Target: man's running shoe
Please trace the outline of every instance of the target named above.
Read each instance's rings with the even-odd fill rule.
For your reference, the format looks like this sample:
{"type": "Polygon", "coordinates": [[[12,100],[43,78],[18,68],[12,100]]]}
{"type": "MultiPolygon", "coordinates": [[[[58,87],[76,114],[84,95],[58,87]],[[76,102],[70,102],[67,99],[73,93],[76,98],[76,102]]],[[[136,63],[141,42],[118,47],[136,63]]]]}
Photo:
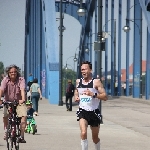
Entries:
{"type": "Polygon", "coordinates": [[[27,142],[23,139],[25,138],[19,137],[17,142],[20,143],[25,143],[27,142]]]}

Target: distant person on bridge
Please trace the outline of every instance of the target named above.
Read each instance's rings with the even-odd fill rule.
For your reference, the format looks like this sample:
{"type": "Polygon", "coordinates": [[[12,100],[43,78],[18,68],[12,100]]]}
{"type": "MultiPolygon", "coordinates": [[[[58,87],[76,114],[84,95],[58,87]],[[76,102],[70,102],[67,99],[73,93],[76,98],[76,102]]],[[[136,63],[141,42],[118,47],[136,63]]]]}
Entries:
{"type": "Polygon", "coordinates": [[[31,99],[33,106],[34,111],[35,109],[35,114],[37,117],[38,113],[38,109],[39,99],[43,100],[42,99],[42,96],[39,84],[38,85],[38,80],[36,77],[33,81],[33,83],[30,88],[31,95],[31,99]]]}
{"type": "Polygon", "coordinates": [[[74,98],[76,102],[79,102],[79,108],[77,111],[77,115],[81,132],[81,142],[82,150],[88,150],[87,130],[89,124],[92,132],[92,138],[95,146],[95,150],[100,150],[100,140],[98,136],[99,132],[101,116],[100,112],[98,108],[100,100],[102,100],[106,101],[107,99],[107,95],[100,80],[101,79],[96,79],[92,78],[92,65],[90,62],[86,61],[81,64],[81,71],[83,78],[79,79],[76,80],[76,87],[75,91],[74,98]]]}
{"type": "Polygon", "coordinates": [[[72,111],[72,98],[74,94],[74,85],[73,85],[71,80],[68,80],[68,83],[66,91],[66,107],[67,111],[72,111]],[[69,101],[69,106],[68,103],[68,99],[69,101]]]}
{"type": "Polygon", "coordinates": [[[30,88],[33,82],[33,76],[30,72],[29,76],[29,80],[27,84],[27,96],[28,98],[26,99],[31,100],[31,97],[30,88]]]}
{"type": "MultiPolygon", "coordinates": [[[[21,117],[20,130],[21,128],[21,137],[20,137],[18,142],[21,143],[26,143],[26,141],[24,139],[24,134],[26,125],[27,109],[25,103],[25,81],[23,77],[21,77],[20,72],[20,68],[15,65],[10,65],[10,66],[6,68],[6,72],[7,76],[2,80],[0,90],[0,100],[2,96],[4,93],[4,101],[9,101],[11,102],[15,100],[20,104],[17,107],[17,116],[20,117],[21,117]]],[[[8,131],[7,130],[8,120],[8,116],[7,109],[8,108],[4,107],[3,114],[4,114],[3,118],[4,126],[4,130],[8,131]]],[[[4,138],[5,140],[6,138],[6,133],[5,132],[4,138]]],[[[0,105],[2,102],[3,101],[0,101],[0,105]]]]}

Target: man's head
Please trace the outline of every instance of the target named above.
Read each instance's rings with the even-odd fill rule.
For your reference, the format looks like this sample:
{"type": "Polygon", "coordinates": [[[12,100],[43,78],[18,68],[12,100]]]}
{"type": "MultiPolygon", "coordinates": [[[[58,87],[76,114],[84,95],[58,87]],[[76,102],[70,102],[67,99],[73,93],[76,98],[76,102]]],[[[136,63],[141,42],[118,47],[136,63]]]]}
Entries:
{"type": "Polygon", "coordinates": [[[72,82],[69,78],[68,83],[69,84],[73,83],[72,82]]]}
{"type": "Polygon", "coordinates": [[[5,71],[9,78],[13,81],[17,79],[17,78],[21,76],[20,72],[20,68],[15,65],[11,65],[7,67],[5,71]]]}
{"type": "Polygon", "coordinates": [[[85,61],[86,62],[82,62],[81,67],[81,72],[84,79],[89,79],[87,78],[91,77],[92,71],[92,66],[91,62],[85,61]]]}
{"type": "Polygon", "coordinates": [[[33,83],[38,83],[38,79],[36,77],[33,81],[33,83]]]}

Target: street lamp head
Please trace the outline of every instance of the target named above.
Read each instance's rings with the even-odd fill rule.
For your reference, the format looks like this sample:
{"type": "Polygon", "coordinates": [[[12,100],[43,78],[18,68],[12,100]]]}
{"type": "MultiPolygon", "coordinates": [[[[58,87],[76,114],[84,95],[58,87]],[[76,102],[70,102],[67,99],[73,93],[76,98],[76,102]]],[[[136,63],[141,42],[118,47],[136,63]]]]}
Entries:
{"type": "MultiPolygon", "coordinates": [[[[63,33],[65,29],[66,31],[66,29],[63,25],[62,27],[62,31],[63,33]]],[[[60,26],[58,28],[60,31],[60,26]]]]}
{"type": "Polygon", "coordinates": [[[123,27],[124,32],[129,32],[130,28],[130,27],[126,25],[126,26],[123,27]]]}
{"type": "Polygon", "coordinates": [[[76,54],[75,52],[75,56],[73,60],[74,60],[75,63],[77,60],[76,54]]]}
{"type": "Polygon", "coordinates": [[[86,47],[85,52],[88,53],[89,51],[88,47],[87,49],[86,47]]]}
{"type": "Polygon", "coordinates": [[[103,36],[101,39],[102,44],[103,43],[105,42],[105,38],[103,36]]]}
{"type": "Polygon", "coordinates": [[[74,60],[75,63],[77,60],[77,58],[75,56],[73,60],[74,60]]]}
{"type": "Polygon", "coordinates": [[[66,63],[65,69],[67,70],[68,68],[66,63]]]}
{"type": "Polygon", "coordinates": [[[84,8],[80,8],[77,10],[78,16],[83,17],[81,16],[85,16],[86,12],[86,10],[84,8]]]}

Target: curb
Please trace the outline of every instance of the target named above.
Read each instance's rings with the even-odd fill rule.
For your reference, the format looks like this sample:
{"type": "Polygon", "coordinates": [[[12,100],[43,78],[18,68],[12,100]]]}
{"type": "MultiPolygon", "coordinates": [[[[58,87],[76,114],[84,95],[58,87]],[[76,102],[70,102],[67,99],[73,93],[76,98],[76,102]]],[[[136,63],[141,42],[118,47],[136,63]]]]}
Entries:
{"type": "Polygon", "coordinates": [[[142,99],[130,97],[120,96],[121,97],[117,96],[115,96],[107,98],[110,100],[113,99],[121,99],[129,101],[131,101],[139,103],[146,104],[150,105],[150,100],[142,99]]]}

